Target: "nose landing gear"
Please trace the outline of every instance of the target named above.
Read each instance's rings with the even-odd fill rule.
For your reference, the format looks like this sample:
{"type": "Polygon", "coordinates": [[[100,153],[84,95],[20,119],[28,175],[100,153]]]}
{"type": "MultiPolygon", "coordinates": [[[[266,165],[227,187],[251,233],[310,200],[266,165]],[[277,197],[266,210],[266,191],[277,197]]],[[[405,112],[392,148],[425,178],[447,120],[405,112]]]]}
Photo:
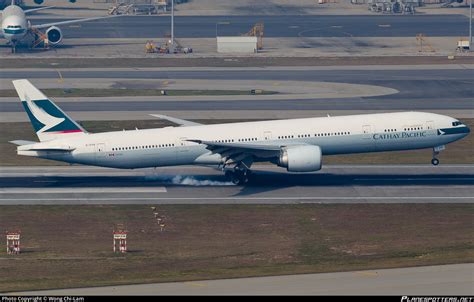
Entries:
{"type": "Polygon", "coordinates": [[[434,167],[435,166],[439,165],[440,161],[436,157],[441,151],[445,149],[445,147],[443,144],[442,146],[438,146],[433,148],[433,154],[432,152],[433,159],[432,157],[431,163],[434,167]]]}
{"type": "Polygon", "coordinates": [[[11,53],[14,53],[12,54],[16,53],[16,42],[13,42],[12,40],[11,45],[11,53]]]}

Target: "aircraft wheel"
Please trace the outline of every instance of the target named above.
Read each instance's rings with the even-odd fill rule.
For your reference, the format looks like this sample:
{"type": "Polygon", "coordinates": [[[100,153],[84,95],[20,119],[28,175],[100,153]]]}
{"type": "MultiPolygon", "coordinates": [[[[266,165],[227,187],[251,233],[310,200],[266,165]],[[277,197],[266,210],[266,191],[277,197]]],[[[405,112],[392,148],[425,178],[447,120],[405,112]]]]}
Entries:
{"type": "Polygon", "coordinates": [[[439,164],[439,160],[437,158],[433,158],[431,161],[432,165],[437,166],[439,164]]]}
{"type": "Polygon", "coordinates": [[[248,182],[248,178],[247,173],[246,173],[243,171],[226,171],[225,174],[231,181],[233,183],[236,185],[240,185],[244,184],[248,182]]]}

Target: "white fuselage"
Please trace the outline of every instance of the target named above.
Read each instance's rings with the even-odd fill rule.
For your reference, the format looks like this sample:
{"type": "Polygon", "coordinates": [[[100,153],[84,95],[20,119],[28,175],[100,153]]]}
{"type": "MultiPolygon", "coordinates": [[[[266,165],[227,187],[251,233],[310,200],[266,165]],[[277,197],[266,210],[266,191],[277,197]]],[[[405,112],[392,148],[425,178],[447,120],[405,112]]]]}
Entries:
{"type": "Polygon", "coordinates": [[[24,39],[28,32],[29,31],[28,24],[24,11],[18,6],[14,5],[10,5],[5,8],[2,12],[2,22],[1,27],[3,35],[7,41],[15,44],[24,39]]]}
{"type": "MultiPolygon", "coordinates": [[[[94,134],[67,134],[64,139],[60,138],[50,142],[43,142],[36,145],[46,146],[50,145],[68,147],[75,150],[71,152],[41,151],[25,151],[32,146],[20,146],[17,153],[73,163],[119,168],[138,168],[181,165],[218,165],[223,163],[221,155],[209,151],[206,146],[189,140],[199,140],[226,143],[273,145],[284,147],[294,145],[314,145],[320,147],[323,155],[419,149],[441,146],[465,137],[470,130],[464,125],[458,126],[452,123],[457,120],[450,117],[431,113],[410,112],[392,113],[284,120],[207,125],[183,127],[171,127],[156,129],[110,132],[94,134]],[[458,127],[465,127],[460,132],[458,127]]],[[[272,159],[259,158],[255,161],[263,161],[272,159]]]]}

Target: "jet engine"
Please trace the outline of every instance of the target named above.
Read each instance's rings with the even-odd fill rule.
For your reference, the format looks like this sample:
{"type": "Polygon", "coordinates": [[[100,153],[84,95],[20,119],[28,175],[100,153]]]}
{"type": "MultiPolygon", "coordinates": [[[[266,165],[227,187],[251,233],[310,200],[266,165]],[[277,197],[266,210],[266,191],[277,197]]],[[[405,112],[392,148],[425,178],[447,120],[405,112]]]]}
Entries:
{"type": "Polygon", "coordinates": [[[43,0],[34,0],[34,3],[37,4],[41,4],[45,1],[43,0]]]}
{"type": "Polygon", "coordinates": [[[48,42],[53,45],[59,44],[62,40],[62,34],[61,30],[57,27],[55,26],[53,26],[47,29],[49,30],[46,31],[46,35],[48,39],[48,42]]]}
{"type": "Polygon", "coordinates": [[[320,146],[303,145],[301,146],[291,146],[282,148],[279,159],[278,164],[279,166],[287,168],[287,171],[292,172],[308,172],[317,171],[321,169],[322,163],[322,154],[320,146]]]}

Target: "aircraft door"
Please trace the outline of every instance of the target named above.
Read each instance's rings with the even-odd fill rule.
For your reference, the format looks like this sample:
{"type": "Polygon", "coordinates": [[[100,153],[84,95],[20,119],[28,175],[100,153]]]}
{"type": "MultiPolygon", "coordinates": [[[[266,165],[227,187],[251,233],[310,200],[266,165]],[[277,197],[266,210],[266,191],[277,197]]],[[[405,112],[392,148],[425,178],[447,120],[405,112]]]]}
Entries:
{"type": "Polygon", "coordinates": [[[99,162],[105,159],[106,155],[105,144],[103,143],[98,143],[96,144],[95,145],[95,156],[96,162],[99,162]]]}
{"type": "Polygon", "coordinates": [[[373,134],[372,127],[371,125],[364,125],[362,131],[364,135],[364,138],[371,138],[372,132],[373,134]]]}
{"type": "Polygon", "coordinates": [[[176,140],[175,147],[175,151],[176,149],[175,156],[175,160],[177,164],[188,162],[187,158],[190,154],[189,143],[187,140],[189,138],[185,137],[180,137],[176,140]]]}
{"type": "Polygon", "coordinates": [[[367,150],[368,151],[375,149],[375,141],[373,138],[373,126],[371,125],[363,125],[362,128],[362,140],[363,148],[367,150]]]}
{"type": "Polygon", "coordinates": [[[185,137],[181,137],[176,141],[176,145],[178,148],[178,152],[184,152],[188,151],[186,147],[187,147],[188,144],[187,139],[189,138],[185,137]]]}
{"type": "Polygon", "coordinates": [[[265,141],[269,141],[272,140],[272,132],[270,131],[265,131],[263,137],[265,141]]]}
{"type": "Polygon", "coordinates": [[[436,129],[434,127],[434,122],[432,121],[427,121],[426,124],[426,129],[428,130],[432,130],[436,129]]]}

